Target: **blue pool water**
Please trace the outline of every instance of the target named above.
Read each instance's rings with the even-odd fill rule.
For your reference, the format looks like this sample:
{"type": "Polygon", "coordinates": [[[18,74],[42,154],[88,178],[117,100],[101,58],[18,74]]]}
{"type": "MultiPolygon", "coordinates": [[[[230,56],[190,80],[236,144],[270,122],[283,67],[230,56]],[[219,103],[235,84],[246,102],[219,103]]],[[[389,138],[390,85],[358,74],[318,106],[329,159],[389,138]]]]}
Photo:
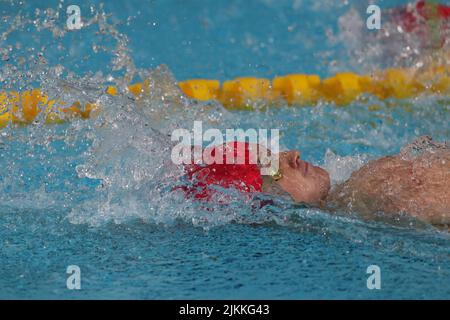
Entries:
{"type": "MultiPolygon", "coordinates": [[[[0,77],[3,89],[21,90],[38,86],[53,96],[69,101],[97,101],[105,107],[98,119],[54,126],[43,125],[41,118],[28,127],[2,129],[0,137],[0,299],[50,298],[63,299],[101,298],[174,299],[238,299],[383,298],[450,299],[450,234],[416,220],[387,218],[370,221],[295,206],[280,200],[275,206],[254,211],[241,198],[230,204],[207,209],[172,190],[181,175],[180,170],[169,163],[168,135],[175,128],[192,129],[194,119],[203,121],[205,127],[278,128],[281,132],[281,148],[301,150],[303,159],[325,166],[332,174],[333,181],[343,180],[360,164],[377,157],[398,152],[402,146],[420,135],[428,134],[439,140],[450,140],[450,102],[446,97],[421,97],[388,105],[377,101],[359,102],[343,108],[328,105],[300,108],[284,106],[252,112],[228,111],[217,103],[198,103],[178,98],[174,81],[198,77],[225,79],[243,75],[268,77],[295,72],[314,73],[326,76],[340,70],[366,71],[381,66],[367,60],[358,61],[342,38],[338,20],[353,8],[364,14],[364,1],[236,1],[106,1],[102,7],[100,1],[78,1],[83,19],[91,23],[79,31],[63,32],[66,18],[65,4],[58,1],[4,1],[0,3],[0,55],[0,77]],[[111,97],[103,93],[104,85],[112,82],[119,86],[128,79],[150,78],[156,80],[149,97],[136,102],[124,96],[111,97]],[[381,267],[382,290],[368,290],[366,283],[370,264],[381,267]],[[68,290],[66,269],[71,264],[81,268],[81,290],[68,290]],[[368,105],[380,105],[378,111],[368,111],[368,105]]],[[[378,1],[383,9],[405,3],[401,1],[378,1]]]]}

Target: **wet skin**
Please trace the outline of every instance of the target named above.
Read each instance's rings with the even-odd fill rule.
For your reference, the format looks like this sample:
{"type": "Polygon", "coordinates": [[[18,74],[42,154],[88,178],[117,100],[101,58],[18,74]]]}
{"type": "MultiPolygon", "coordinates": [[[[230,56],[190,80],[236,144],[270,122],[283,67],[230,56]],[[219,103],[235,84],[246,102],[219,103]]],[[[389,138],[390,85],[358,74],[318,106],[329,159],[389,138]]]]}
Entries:
{"type": "Polygon", "coordinates": [[[425,154],[415,158],[406,158],[399,155],[383,158],[370,162],[351,176],[349,180],[335,188],[327,198],[327,203],[338,209],[357,213],[363,216],[370,217],[375,213],[380,212],[393,215],[401,213],[407,214],[436,225],[450,225],[450,151],[440,151],[435,153],[425,154]]]}
{"type": "Polygon", "coordinates": [[[417,156],[411,157],[401,153],[395,156],[385,157],[370,162],[352,174],[350,178],[342,184],[337,186],[330,192],[330,181],[328,173],[323,169],[301,160],[299,151],[291,151],[280,153],[279,164],[282,174],[282,178],[274,183],[290,195],[295,202],[300,202],[334,211],[354,212],[363,217],[371,217],[374,213],[393,214],[399,214],[404,213],[428,222],[438,225],[450,225],[450,149],[438,149],[417,156]]]}
{"type": "Polygon", "coordinates": [[[295,202],[301,202],[313,205],[318,205],[326,196],[330,188],[330,181],[329,174],[323,169],[301,160],[299,151],[287,151],[279,154],[279,168],[282,174],[281,179],[276,182],[280,187],[290,195],[295,202]]]}

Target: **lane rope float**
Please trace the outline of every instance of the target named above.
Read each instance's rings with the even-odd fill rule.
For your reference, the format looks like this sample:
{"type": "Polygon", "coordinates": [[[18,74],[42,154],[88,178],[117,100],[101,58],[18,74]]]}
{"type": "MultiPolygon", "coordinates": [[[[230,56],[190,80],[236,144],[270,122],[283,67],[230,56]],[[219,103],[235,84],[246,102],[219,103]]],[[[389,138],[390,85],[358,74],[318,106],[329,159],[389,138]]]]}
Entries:
{"type": "MultiPolygon", "coordinates": [[[[278,102],[284,102],[291,106],[313,106],[321,102],[333,103],[337,106],[345,106],[365,96],[374,96],[381,100],[392,99],[409,99],[425,94],[450,95],[450,70],[443,66],[435,66],[423,71],[418,71],[414,69],[405,69],[393,68],[378,72],[372,75],[361,75],[349,72],[339,73],[333,76],[322,80],[318,75],[294,74],[276,77],[271,80],[263,78],[243,77],[226,81],[221,84],[218,80],[200,79],[195,79],[183,81],[178,84],[181,91],[188,98],[201,101],[218,100],[225,108],[232,109],[253,110],[256,102],[263,102],[268,105],[278,102]]],[[[26,125],[34,121],[39,114],[44,113],[46,123],[61,123],[74,118],[89,119],[101,109],[94,103],[87,103],[83,106],[77,101],[68,106],[62,101],[51,99],[38,88],[21,92],[11,91],[0,91],[0,128],[4,127],[11,123],[26,125]]],[[[128,91],[136,97],[143,95],[149,90],[149,81],[129,85],[128,91]]],[[[111,96],[116,96],[119,92],[117,88],[110,86],[104,91],[111,96]]]]}

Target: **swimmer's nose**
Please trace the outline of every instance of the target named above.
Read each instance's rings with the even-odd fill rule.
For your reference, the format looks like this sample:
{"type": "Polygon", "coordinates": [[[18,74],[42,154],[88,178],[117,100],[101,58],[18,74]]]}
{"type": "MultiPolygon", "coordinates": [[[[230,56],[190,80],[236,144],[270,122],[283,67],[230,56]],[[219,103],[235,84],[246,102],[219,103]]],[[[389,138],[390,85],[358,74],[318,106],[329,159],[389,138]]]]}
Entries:
{"type": "Polygon", "coordinates": [[[290,166],[295,169],[298,169],[300,165],[300,155],[301,155],[299,151],[289,151],[288,156],[288,161],[290,166]]]}

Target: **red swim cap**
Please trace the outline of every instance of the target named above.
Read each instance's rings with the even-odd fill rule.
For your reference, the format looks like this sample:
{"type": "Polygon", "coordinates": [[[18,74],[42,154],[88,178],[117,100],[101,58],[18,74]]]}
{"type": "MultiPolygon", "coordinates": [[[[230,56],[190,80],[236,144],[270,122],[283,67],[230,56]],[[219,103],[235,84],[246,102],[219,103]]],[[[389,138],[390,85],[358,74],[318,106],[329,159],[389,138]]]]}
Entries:
{"type": "Polygon", "coordinates": [[[425,22],[433,19],[446,20],[450,18],[450,7],[440,4],[436,5],[436,10],[434,13],[431,9],[432,3],[428,3],[424,0],[421,0],[416,3],[415,11],[411,11],[404,7],[394,10],[393,14],[394,20],[402,25],[406,32],[412,32],[416,30],[420,25],[420,21],[418,19],[422,18],[425,22]]]}
{"type": "MultiPolygon", "coordinates": [[[[443,19],[448,19],[450,16],[450,7],[446,6],[442,4],[438,4],[437,7],[437,11],[436,13],[438,18],[443,19]]],[[[417,4],[416,6],[417,10],[421,16],[427,19],[427,20],[430,19],[429,14],[426,9],[427,4],[425,0],[420,0],[417,4]]]]}
{"type": "Polygon", "coordinates": [[[184,189],[188,195],[193,196],[198,199],[209,199],[216,191],[212,186],[218,186],[224,188],[234,188],[244,193],[261,192],[263,182],[259,166],[250,160],[257,159],[250,156],[256,156],[257,150],[252,150],[247,142],[236,142],[236,141],[205,150],[204,154],[210,154],[214,157],[217,152],[223,151],[223,162],[205,165],[199,164],[185,165],[186,177],[192,182],[192,186],[184,189]],[[243,164],[232,164],[233,160],[227,159],[227,150],[233,152],[235,159],[242,159],[243,164]]]}

